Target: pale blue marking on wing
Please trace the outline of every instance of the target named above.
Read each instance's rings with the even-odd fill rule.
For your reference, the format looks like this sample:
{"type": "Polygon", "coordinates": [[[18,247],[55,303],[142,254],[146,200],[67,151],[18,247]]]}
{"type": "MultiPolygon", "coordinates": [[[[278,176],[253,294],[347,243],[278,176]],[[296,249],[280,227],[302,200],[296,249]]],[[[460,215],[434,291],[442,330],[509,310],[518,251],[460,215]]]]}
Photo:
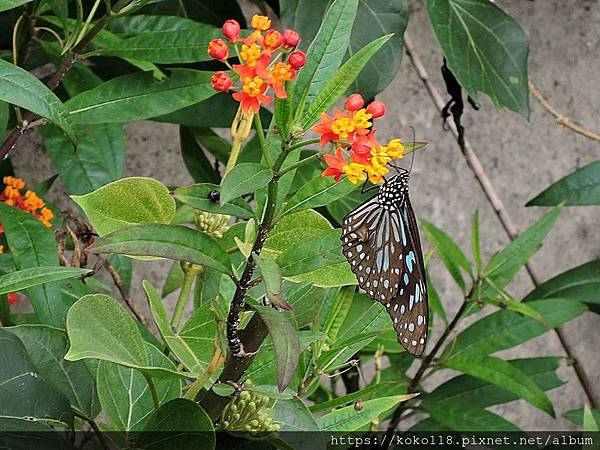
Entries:
{"type": "Polygon", "coordinates": [[[408,285],[409,281],[409,277],[407,273],[405,273],[404,276],[404,284],[407,285],[408,285]]]}
{"type": "Polygon", "coordinates": [[[413,270],[413,265],[416,259],[415,260],[415,255],[413,250],[411,250],[408,254],[406,258],[406,264],[408,269],[411,274],[413,270]]]}

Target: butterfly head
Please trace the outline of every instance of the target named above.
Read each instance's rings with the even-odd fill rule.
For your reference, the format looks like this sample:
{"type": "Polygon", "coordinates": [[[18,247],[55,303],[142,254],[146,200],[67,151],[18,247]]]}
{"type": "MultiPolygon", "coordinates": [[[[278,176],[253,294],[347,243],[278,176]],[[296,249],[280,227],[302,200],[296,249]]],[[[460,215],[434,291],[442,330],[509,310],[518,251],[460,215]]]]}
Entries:
{"type": "Polygon", "coordinates": [[[378,203],[382,205],[386,210],[398,203],[401,203],[404,198],[408,193],[409,171],[404,170],[399,173],[388,180],[381,186],[378,196],[378,203]]]}

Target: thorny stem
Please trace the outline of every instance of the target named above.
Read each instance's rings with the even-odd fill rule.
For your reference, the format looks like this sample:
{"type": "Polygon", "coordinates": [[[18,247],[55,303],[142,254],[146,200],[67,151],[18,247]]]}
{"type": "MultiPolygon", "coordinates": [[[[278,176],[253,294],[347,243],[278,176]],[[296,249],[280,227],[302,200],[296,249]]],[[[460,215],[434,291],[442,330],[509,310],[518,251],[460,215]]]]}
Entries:
{"type": "MultiPolygon", "coordinates": [[[[481,187],[510,239],[514,240],[518,234],[516,227],[499,197],[479,159],[467,139],[463,139],[459,144],[462,153],[468,165],[481,187]]],[[[441,112],[445,103],[439,92],[431,81],[427,72],[408,34],[404,34],[404,42],[406,51],[418,75],[427,89],[436,108],[441,112]]],[[[577,361],[571,348],[566,340],[561,327],[556,327],[555,331],[567,357],[574,362],[573,367],[580,384],[590,404],[594,408],[598,407],[593,394],[592,386],[586,374],[577,361]]],[[[525,266],[530,278],[535,286],[539,286],[539,280],[533,268],[532,262],[528,261],[525,266]]],[[[458,131],[453,121],[448,121],[448,125],[455,138],[460,141],[458,131]]]]}
{"type": "MultiPolygon", "coordinates": [[[[233,297],[227,321],[228,342],[230,347],[223,370],[219,378],[219,383],[237,383],[254,359],[254,355],[267,335],[267,328],[258,314],[254,314],[245,328],[238,333],[237,326],[239,322],[239,314],[245,303],[245,295],[250,288],[255,267],[255,263],[251,255],[249,256],[233,297]],[[243,350],[245,355],[236,355],[230,350],[233,345],[239,346],[239,350],[243,350]]],[[[265,212],[258,228],[258,233],[250,254],[260,255],[261,251],[270,231],[274,224],[274,218],[279,178],[277,173],[289,153],[289,148],[285,144],[273,167],[274,174],[269,184],[265,212]]],[[[231,398],[216,395],[212,388],[200,403],[203,408],[213,421],[217,419],[231,398]]]]}
{"type": "Polygon", "coordinates": [[[184,277],[183,282],[176,304],[175,310],[171,320],[171,326],[174,331],[178,333],[183,316],[193,285],[196,274],[193,270],[184,270],[184,277]]]}
{"type": "MultiPolygon", "coordinates": [[[[52,92],[56,89],[66,74],[75,63],[79,53],[83,51],[97,34],[104,28],[111,18],[111,14],[119,12],[119,7],[115,4],[115,9],[98,20],[94,26],[67,55],[46,85],[52,92]]],[[[22,127],[20,124],[10,132],[6,137],[3,143],[0,147],[0,164],[7,157],[9,153],[15,146],[19,138],[27,132],[27,128],[22,127]]],[[[27,110],[22,118],[22,123],[29,123],[35,118],[35,114],[27,110]]]]}

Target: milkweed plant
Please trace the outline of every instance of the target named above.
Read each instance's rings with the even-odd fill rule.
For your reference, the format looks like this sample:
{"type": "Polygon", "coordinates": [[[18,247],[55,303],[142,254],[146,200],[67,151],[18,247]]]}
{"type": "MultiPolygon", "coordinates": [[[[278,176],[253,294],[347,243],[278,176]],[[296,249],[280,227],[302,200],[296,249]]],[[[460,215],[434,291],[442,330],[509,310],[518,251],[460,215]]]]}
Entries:
{"type": "MultiPolygon", "coordinates": [[[[245,16],[236,1],[208,2],[199,10],[192,1],[97,0],[93,2],[0,0],[2,45],[0,64],[0,125],[3,185],[0,195],[0,431],[68,431],[55,435],[68,449],[76,444],[70,430],[90,431],[100,448],[211,448],[241,439],[259,439],[269,448],[306,448],[306,442],[290,431],[352,432],[358,436],[380,431],[518,431],[520,427],[487,408],[522,398],[542,414],[556,416],[547,392],[565,383],[555,374],[564,358],[543,354],[508,360],[493,354],[531,340],[583,314],[595,300],[565,287],[597,269],[597,261],[580,266],[543,283],[522,299],[511,296],[510,283],[550,231],[562,208],[558,205],[486,262],[481,255],[477,211],[473,214],[472,250],[466,254],[442,229],[420,218],[425,267],[431,258],[440,258],[460,291],[459,312],[448,316],[446,307],[457,300],[438,296],[435,276],[426,276],[429,309],[428,323],[430,339],[422,356],[414,357],[401,346],[384,304],[368,298],[341,249],[342,220],[348,212],[373,196],[402,167],[408,170],[413,152],[444,151],[416,140],[410,130],[391,130],[382,125],[387,106],[378,97],[399,68],[409,10],[404,0],[359,4],[358,0],[338,0],[296,12],[307,20],[294,22],[294,13],[268,0],[270,15],[245,16]],[[195,184],[177,187],[148,177],[122,177],[126,157],[123,124],[142,118],[179,126],[181,156],[195,184]],[[33,174],[13,173],[10,156],[26,151],[19,138],[37,132],[57,175],[32,186],[33,174]],[[65,186],[72,207],[64,211],[48,199],[56,178],[65,186]],[[156,259],[172,263],[162,279],[148,280],[147,267],[156,259]],[[439,371],[444,382],[422,384],[422,380],[439,371]]],[[[527,39],[518,23],[489,0],[428,0],[428,14],[449,68],[469,95],[485,92],[501,106],[527,116],[527,39]],[[476,83],[483,66],[466,67],[457,55],[469,51],[499,56],[505,47],[514,53],[514,64],[496,68],[499,79],[484,87],[476,83]],[[444,27],[458,12],[447,5],[460,2],[464,14],[487,8],[480,22],[462,22],[465,28],[489,27],[495,38],[472,50],[463,29],[444,27]],[[497,84],[510,76],[510,96],[496,95],[497,84]],[[503,19],[503,29],[491,26],[503,19]]],[[[578,423],[591,415],[582,405],[567,416],[578,423]]],[[[317,432],[311,445],[325,449],[326,439],[317,432]]],[[[426,209],[413,203],[417,216],[426,209]]]]}

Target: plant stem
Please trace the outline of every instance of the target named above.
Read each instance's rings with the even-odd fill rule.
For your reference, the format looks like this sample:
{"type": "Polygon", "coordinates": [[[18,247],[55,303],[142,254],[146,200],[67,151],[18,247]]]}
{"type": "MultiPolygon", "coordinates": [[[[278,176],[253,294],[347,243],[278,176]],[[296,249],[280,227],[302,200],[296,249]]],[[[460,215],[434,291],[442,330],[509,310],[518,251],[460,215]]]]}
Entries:
{"type": "MultiPolygon", "coordinates": [[[[459,144],[460,149],[468,165],[481,187],[493,209],[510,239],[514,240],[517,236],[518,232],[511,218],[499,197],[485,170],[467,139],[461,139],[453,120],[446,123],[459,144]]],[[[412,64],[429,93],[436,108],[441,112],[445,103],[439,92],[433,84],[423,64],[420,59],[408,34],[405,34],[404,39],[405,48],[412,64]]],[[[556,327],[555,331],[568,358],[573,361],[573,368],[580,384],[592,408],[598,408],[594,395],[594,391],[587,375],[578,363],[573,351],[567,341],[561,327],[556,327]]],[[[524,265],[534,285],[539,286],[539,280],[530,260],[524,265]]]]}
{"type": "Polygon", "coordinates": [[[279,171],[279,175],[282,176],[289,172],[309,163],[317,159],[321,158],[321,153],[316,153],[312,155],[279,171]]]}
{"type": "Polygon", "coordinates": [[[294,145],[290,146],[288,151],[290,152],[303,147],[318,143],[320,143],[320,138],[313,138],[315,139],[311,139],[304,141],[300,142],[294,145]]]}
{"type": "Polygon", "coordinates": [[[174,312],[171,321],[171,326],[174,331],[178,333],[183,316],[193,285],[194,280],[196,275],[193,271],[189,270],[184,272],[184,277],[182,286],[179,294],[174,312]]]}
{"type": "Polygon", "coordinates": [[[260,113],[256,113],[258,114],[254,114],[254,123],[257,135],[262,151],[263,156],[268,167],[272,169],[273,167],[273,163],[268,146],[267,146],[261,119],[260,117],[260,113]]]}
{"type": "Polygon", "coordinates": [[[114,446],[110,445],[106,438],[104,434],[99,428],[95,421],[91,418],[87,417],[87,415],[72,406],[73,413],[75,416],[80,418],[88,423],[94,432],[98,439],[102,447],[106,450],[110,450],[114,448],[114,446]]]}
{"type": "Polygon", "coordinates": [[[145,373],[144,372],[144,376],[151,392],[154,405],[154,409],[156,412],[160,406],[160,401],[157,389],[155,384],[154,381],[151,376],[145,373]]]}
{"type": "Polygon", "coordinates": [[[139,309],[128,292],[127,286],[120,275],[115,268],[107,258],[103,265],[110,275],[120,294],[123,299],[137,320],[147,328],[150,326],[147,320],[144,315],[139,309]]]}

